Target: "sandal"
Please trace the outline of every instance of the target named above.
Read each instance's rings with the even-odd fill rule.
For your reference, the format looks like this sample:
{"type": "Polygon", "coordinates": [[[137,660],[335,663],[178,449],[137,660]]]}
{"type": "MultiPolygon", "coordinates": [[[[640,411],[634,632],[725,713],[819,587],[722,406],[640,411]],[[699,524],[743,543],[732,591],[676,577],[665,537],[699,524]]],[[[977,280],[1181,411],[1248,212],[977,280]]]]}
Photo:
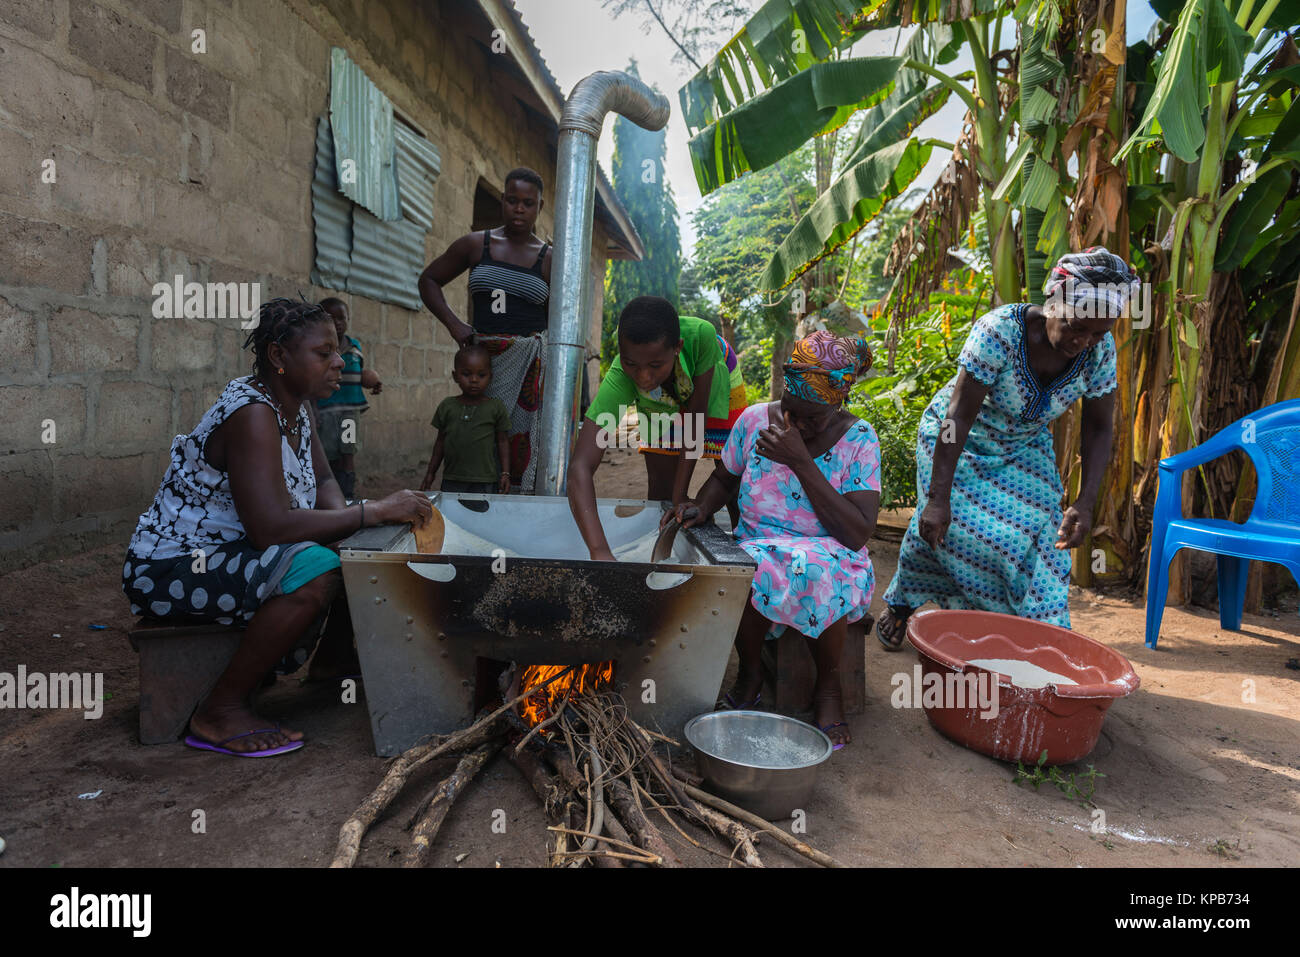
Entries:
{"type": "MultiPolygon", "coordinates": [[[[831,736],[830,732],[836,728],[848,728],[847,722],[836,722],[825,726],[821,726],[820,730],[830,738],[831,736]]],[[[834,738],[831,738],[833,747],[833,751],[838,751],[843,749],[849,741],[834,742],[834,738]]]]}
{"type": "Polygon", "coordinates": [[[906,634],[906,623],[911,614],[900,619],[895,613],[892,607],[887,606],[876,625],[876,631],[878,639],[887,652],[896,652],[901,650],[906,634]]]}

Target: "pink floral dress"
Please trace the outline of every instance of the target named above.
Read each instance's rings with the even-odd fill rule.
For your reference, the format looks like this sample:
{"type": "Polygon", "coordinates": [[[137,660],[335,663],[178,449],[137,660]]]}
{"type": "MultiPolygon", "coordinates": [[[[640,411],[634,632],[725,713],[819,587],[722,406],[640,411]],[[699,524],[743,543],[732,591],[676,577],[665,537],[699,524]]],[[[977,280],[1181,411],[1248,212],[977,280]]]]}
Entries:
{"type": "MultiPolygon", "coordinates": [[[[865,616],[874,588],[874,574],[866,546],[855,552],[841,543],[824,529],[793,470],[760,455],[756,450],[757,434],[770,424],[768,404],[751,406],[737,419],[720,458],[730,473],[740,476],[738,542],[757,562],[750,603],[773,624],[767,637],[777,638],[787,625],[814,639],[842,617],[853,623],[865,616]]],[[[819,470],[839,493],[880,490],[880,455],[878,439],[870,425],[858,419],[829,451],[814,459],[819,470]]]]}

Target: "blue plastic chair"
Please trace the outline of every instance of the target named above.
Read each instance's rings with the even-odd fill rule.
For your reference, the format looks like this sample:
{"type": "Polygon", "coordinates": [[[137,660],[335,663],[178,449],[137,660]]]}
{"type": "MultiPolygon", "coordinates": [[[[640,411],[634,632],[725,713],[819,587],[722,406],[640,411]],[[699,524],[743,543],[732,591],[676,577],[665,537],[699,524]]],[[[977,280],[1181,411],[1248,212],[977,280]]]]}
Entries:
{"type": "Polygon", "coordinates": [[[1218,592],[1221,628],[1235,631],[1240,629],[1250,560],[1260,560],[1284,565],[1300,584],[1300,399],[1273,404],[1228,426],[1201,445],[1159,462],[1159,483],[1154,512],[1148,577],[1145,644],[1155,649],[1169,585],[1169,565],[1176,552],[1185,547],[1217,554],[1218,592]],[[1224,519],[1192,519],[1181,516],[1180,474],[1239,448],[1249,456],[1257,472],[1257,496],[1250,516],[1242,525],[1224,519]]]}

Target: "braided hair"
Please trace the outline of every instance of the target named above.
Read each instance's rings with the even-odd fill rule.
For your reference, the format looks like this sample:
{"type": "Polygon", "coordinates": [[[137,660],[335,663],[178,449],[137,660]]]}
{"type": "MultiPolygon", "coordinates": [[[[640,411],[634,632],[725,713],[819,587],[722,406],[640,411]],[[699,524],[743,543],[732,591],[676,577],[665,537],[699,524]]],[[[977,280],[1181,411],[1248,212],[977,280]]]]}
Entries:
{"type": "Polygon", "coordinates": [[[268,371],[268,347],[274,343],[286,344],[297,337],[308,323],[321,322],[333,322],[332,317],[318,304],[307,301],[284,298],[276,298],[263,303],[259,312],[259,320],[244,342],[244,348],[252,348],[254,355],[254,372],[268,371]]]}

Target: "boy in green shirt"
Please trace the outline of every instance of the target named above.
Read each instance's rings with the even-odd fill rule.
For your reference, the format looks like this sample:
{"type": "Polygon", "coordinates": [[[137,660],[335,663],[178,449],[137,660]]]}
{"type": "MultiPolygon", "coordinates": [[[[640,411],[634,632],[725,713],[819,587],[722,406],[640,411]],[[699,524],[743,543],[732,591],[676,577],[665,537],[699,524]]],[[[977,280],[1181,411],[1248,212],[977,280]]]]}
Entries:
{"type": "Polygon", "coordinates": [[[454,357],[453,378],[462,391],[460,395],[446,398],[438,407],[432,422],[438,433],[421,490],[430,490],[435,476],[445,457],[446,464],[441,485],[442,491],[508,494],[510,489],[510,465],[508,439],[511,424],[508,410],[502,402],[485,394],[492,377],[490,356],[485,346],[470,344],[461,347],[454,357]]]}
{"type": "Polygon", "coordinates": [[[745,393],[735,352],[706,320],[680,316],[665,298],[646,296],[632,300],[620,314],[618,333],[619,351],[586,414],[567,473],[567,491],[572,511],[593,560],[614,560],[597,515],[593,477],[605,450],[616,441],[619,424],[629,410],[636,409],[641,452],[645,455],[648,499],[685,502],[694,466],[700,457],[717,459],[733,424],[745,407],[745,393]]]}

